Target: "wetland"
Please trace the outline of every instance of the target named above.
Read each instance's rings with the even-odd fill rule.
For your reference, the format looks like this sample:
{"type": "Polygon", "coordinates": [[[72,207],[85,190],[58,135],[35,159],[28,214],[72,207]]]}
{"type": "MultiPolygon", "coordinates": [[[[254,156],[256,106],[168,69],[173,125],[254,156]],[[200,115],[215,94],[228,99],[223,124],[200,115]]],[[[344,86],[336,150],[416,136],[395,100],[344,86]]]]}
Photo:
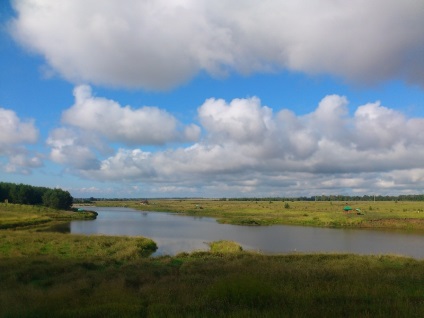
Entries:
{"type": "MultiPolygon", "coordinates": [[[[96,217],[94,213],[64,211],[35,206],[0,204],[0,317],[7,317],[200,317],[389,317],[422,317],[424,310],[424,261],[416,258],[382,254],[362,255],[355,253],[288,252],[274,254],[245,250],[237,242],[222,240],[209,243],[209,250],[152,256],[160,245],[149,237],[126,235],[88,235],[50,232],[52,226],[65,228],[69,222],[95,223],[102,220],[102,212],[96,217]]],[[[338,203],[318,205],[290,202],[287,209],[283,203],[257,203],[245,204],[233,203],[182,201],[170,202],[155,201],[145,207],[138,202],[128,203],[117,202],[113,204],[144,211],[131,212],[133,218],[145,218],[146,210],[173,211],[179,215],[220,225],[239,224],[267,224],[273,226],[248,226],[253,230],[291,224],[304,225],[310,230],[338,230],[342,228],[369,233],[368,228],[376,228],[383,233],[390,228],[390,235],[404,234],[422,237],[420,203],[367,203],[359,208],[366,214],[342,213],[343,204],[338,203]]],[[[354,208],[360,204],[349,202],[354,208]]],[[[166,213],[155,214],[167,217],[166,213]]],[[[135,223],[133,219],[126,224],[135,223]]]]}

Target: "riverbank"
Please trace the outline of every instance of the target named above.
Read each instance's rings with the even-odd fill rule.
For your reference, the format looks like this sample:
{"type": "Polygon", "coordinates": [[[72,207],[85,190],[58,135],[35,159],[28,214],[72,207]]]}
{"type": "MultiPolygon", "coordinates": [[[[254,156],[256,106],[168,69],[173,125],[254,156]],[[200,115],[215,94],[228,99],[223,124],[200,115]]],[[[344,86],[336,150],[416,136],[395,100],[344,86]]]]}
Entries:
{"type": "Polygon", "coordinates": [[[81,211],[73,210],[67,211],[54,209],[43,206],[24,205],[18,204],[0,203],[0,229],[16,229],[30,227],[28,228],[41,227],[39,228],[52,226],[59,223],[68,222],[74,220],[92,220],[96,218],[97,214],[95,211],[81,211]]]}
{"type": "Polygon", "coordinates": [[[424,310],[424,262],[415,260],[388,256],[365,256],[328,254],[271,256],[242,252],[198,252],[170,257],[151,258],[141,257],[130,260],[116,260],[107,256],[94,258],[87,256],[79,258],[77,254],[66,258],[51,255],[0,257],[0,317],[32,317],[36,316],[77,317],[279,317],[421,317],[424,310]]]}
{"type": "Polygon", "coordinates": [[[131,201],[96,201],[95,204],[99,206],[123,206],[145,211],[172,212],[190,215],[206,216],[217,218],[218,222],[239,225],[271,225],[278,224],[341,228],[352,228],[395,229],[405,231],[413,231],[424,232],[424,202],[394,201],[368,201],[346,202],[316,201],[235,201],[209,200],[201,200],[191,199],[189,200],[151,200],[147,202],[131,201]],[[348,206],[353,209],[347,212],[343,209],[348,206]]]}
{"type": "MultiPolygon", "coordinates": [[[[47,316],[70,317],[275,317],[287,316],[356,317],[362,316],[377,317],[397,316],[402,317],[421,317],[424,310],[424,261],[394,256],[363,256],[347,254],[302,254],[266,255],[242,251],[239,245],[233,242],[211,242],[209,252],[181,253],[175,256],[149,257],[156,249],[156,245],[152,240],[139,237],[87,236],[46,232],[41,226],[26,226],[0,230],[0,317],[22,317],[47,316]]],[[[16,205],[16,209],[0,210],[0,221],[14,217],[31,218],[29,212],[38,207],[24,209],[16,205]]]]}

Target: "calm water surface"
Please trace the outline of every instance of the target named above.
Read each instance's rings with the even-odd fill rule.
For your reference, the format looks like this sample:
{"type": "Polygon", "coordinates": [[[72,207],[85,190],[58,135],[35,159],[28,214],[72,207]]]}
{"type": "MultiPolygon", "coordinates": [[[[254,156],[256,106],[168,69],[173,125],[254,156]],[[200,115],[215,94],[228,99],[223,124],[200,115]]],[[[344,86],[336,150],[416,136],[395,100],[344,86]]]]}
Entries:
{"type": "Polygon", "coordinates": [[[207,242],[222,240],[230,240],[235,241],[242,245],[245,250],[255,250],[268,253],[307,252],[342,252],[362,254],[393,254],[409,256],[420,259],[424,259],[424,235],[370,230],[336,229],[278,225],[272,226],[239,226],[217,223],[214,218],[183,216],[171,213],[153,212],[144,212],[127,208],[96,208],[95,209],[99,213],[96,220],[88,221],[72,221],[70,225],[70,232],[76,234],[93,234],[143,236],[153,239],[158,244],[158,250],[154,255],[174,255],[182,251],[208,250],[207,242]]]}

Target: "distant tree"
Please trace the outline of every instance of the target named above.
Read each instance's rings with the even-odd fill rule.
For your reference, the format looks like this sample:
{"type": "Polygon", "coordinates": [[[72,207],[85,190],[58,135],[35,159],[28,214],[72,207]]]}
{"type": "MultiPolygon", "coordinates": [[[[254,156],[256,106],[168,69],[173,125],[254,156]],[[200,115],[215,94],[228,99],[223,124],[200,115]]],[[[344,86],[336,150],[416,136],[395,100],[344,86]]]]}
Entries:
{"type": "Polygon", "coordinates": [[[20,204],[34,204],[35,200],[35,194],[34,187],[27,185],[21,184],[17,186],[18,199],[20,204]]]}
{"type": "Polygon", "coordinates": [[[45,206],[57,209],[68,209],[72,206],[73,199],[69,192],[59,189],[49,189],[44,193],[42,197],[43,203],[45,206]]]}
{"type": "Polygon", "coordinates": [[[0,183],[0,202],[4,202],[7,199],[9,199],[9,186],[5,183],[0,183]]]}

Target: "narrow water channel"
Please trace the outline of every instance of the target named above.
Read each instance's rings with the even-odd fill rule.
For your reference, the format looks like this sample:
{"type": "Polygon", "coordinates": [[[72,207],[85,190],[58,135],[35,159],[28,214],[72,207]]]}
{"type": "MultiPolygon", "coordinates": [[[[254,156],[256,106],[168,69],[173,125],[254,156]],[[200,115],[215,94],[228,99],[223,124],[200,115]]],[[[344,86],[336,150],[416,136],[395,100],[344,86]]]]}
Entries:
{"type": "Polygon", "coordinates": [[[174,255],[180,252],[190,252],[196,250],[208,250],[207,242],[222,240],[230,240],[238,242],[246,250],[253,250],[268,253],[308,252],[335,252],[363,254],[391,254],[408,256],[424,260],[424,235],[375,230],[343,229],[317,228],[313,227],[277,225],[273,226],[240,226],[217,223],[214,218],[183,216],[171,213],[153,212],[144,212],[127,208],[96,207],[95,210],[99,213],[96,220],[88,221],[72,221],[70,225],[70,233],[81,234],[92,234],[142,236],[153,239],[158,244],[158,250],[154,255],[174,255]]]}

